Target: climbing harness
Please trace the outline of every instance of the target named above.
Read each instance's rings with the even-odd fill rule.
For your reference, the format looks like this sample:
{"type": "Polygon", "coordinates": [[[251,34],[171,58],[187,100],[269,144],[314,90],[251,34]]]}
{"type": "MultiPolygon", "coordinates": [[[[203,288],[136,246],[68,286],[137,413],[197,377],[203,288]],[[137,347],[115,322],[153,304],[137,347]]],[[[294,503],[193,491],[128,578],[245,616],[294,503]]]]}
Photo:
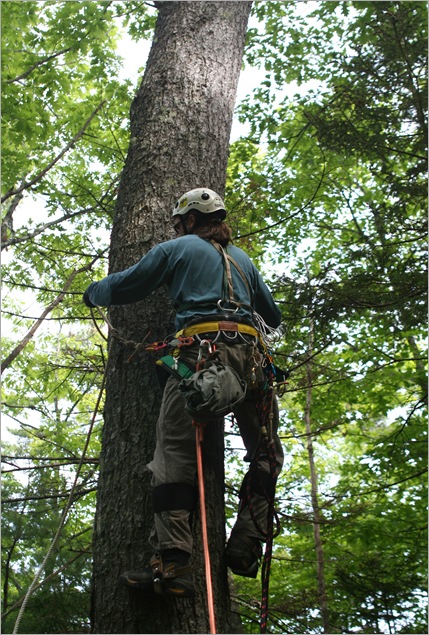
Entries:
{"type": "MultiPolygon", "coordinates": [[[[231,305],[237,307],[234,309],[224,309],[224,310],[236,312],[242,304],[237,302],[234,296],[232,276],[230,264],[232,263],[239,273],[245,284],[250,299],[252,302],[252,293],[247,279],[242,269],[234,258],[233,259],[221,245],[215,241],[210,241],[214,248],[223,256],[224,264],[223,301],[229,302],[231,305]],[[229,297],[226,299],[226,294],[229,297]]],[[[221,306],[218,302],[218,305],[221,306]]]]}
{"type": "MultiPolygon", "coordinates": [[[[262,388],[252,388],[256,399],[256,407],[261,427],[262,439],[258,453],[250,465],[253,471],[257,470],[258,461],[263,451],[267,453],[270,472],[264,482],[260,483],[260,488],[268,503],[267,516],[267,526],[265,530],[260,527],[253,510],[251,501],[252,491],[252,482],[261,481],[261,473],[252,474],[249,470],[245,489],[246,497],[252,520],[259,533],[264,537],[266,544],[261,573],[262,591],[262,597],[260,613],[260,633],[267,633],[269,590],[269,582],[274,538],[280,533],[280,523],[274,508],[276,477],[276,457],[273,436],[273,400],[275,369],[271,355],[267,355],[264,367],[266,382],[262,388]],[[274,531],[274,517],[276,521],[276,528],[274,531]]],[[[233,408],[230,401],[223,412],[219,407],[219,402],[215,397],[212,402],[207,402],[207,411],[197,410],[187,407],[188,411],[193,415],[193,424],[196,428],[196,439],[197,465],[202,535],[206,576],[207,597],[210,628],[211,634],[216,632],[210,558],[208,542],[202,457],[203,433],[205,422],[223,413],[230,412],[233,408]]],[[[184,379],[179,386],[182,390],[186,387],[195,386],[195,378],[201,378],[205,372],[213,368],[214,360],[216,356],[216,347],[212,340],[201,339],[195,374],[189,379],[184,379]],[[203,360],[204,350],[208,356],[203,360]]],[[[199,325],[201,334],[208,325],[199,325]]],[[[246,393],[247,387],[244,382],[243,391],[243,398],[246,393]]]]}
{"type": "Polygon", "coordinates": [[[259,334],[256,328],[247,324],[233,321],[223,320],[215,320],[207,322],[200,322],[194,325],[188,326],[181,330],[176,334],[180,342],[180,337],[190,338],[191,337],[202,333],[211,332],[220,332],[231,335],[236,333],[241,334],[247,334],[255,337],[259,337],[259,334]]]}

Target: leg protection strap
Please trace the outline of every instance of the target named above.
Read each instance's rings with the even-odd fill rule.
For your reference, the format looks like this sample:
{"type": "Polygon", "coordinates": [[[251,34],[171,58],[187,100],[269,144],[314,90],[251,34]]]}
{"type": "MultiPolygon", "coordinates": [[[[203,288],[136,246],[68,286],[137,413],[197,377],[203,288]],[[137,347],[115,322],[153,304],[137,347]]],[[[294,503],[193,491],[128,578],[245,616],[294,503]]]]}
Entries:
{"type": "Polygon", "coordinates": [[[155,513],[159,513],[171,510],[185,510],[192,511],[196,508],[197,498],[197,489],[193,486],[186,483],[167,483],[153,488],[153,508],[155,513]]]}
{"type": "Polygon", "coordinates": [[[259,469],[252,469],[246,474],[241,486],[239,494],[239,498],[243,500],[247,498],[248,487],[250,484],[250,494],[258,494],[264,496],[273,497],[275,492],[275,482],[269,473],[259,469]]]}

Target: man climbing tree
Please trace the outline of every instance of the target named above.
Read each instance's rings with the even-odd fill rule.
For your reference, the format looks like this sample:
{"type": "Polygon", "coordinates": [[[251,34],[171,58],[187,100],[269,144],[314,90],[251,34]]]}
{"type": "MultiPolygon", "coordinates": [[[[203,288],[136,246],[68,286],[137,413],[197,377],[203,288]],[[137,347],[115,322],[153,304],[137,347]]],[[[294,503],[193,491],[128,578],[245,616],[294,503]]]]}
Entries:
{"type": "MultiPolygon", "coordinates": [[[[199,188],[186,193],[177,201],[173,210],[174,229],[181,240],[170,240],[155,247],[135,265],[122,272],[111,274],[99,282],[92,282],[82,297],[89,307],[127,304],[137,302],[165,283],[176,307],[176,336],[165,344],[174,354],[162,357],[159,363],[169,376],[165,386],[157,428],[157,442],[153,459],[148,466],[152,474],[154,521],[150,542],[155,551],[148,566],[137,572],[124,572],[120,577],[121,582],[132,589],[178,597],[194,597],[195,589],[190,561],[193,543],[189,515],[194,510],[196,498],[197,453],[195,443],[195,427],[202,427],[206,421],[212,425],[223,424],[222,415],[233,411],[246,448],[250,468],[242,484],[240,511],[226,548],[227,564],[235,574],[255,578],[262,553],[261,540],[268,535],[275,484],[284,457],[277,434],[278,408],[269,383],[272,364],[262,336],[279,325],[281,315],[260,275],[242,250],[230,245],[231,231],[224,221],[227,212],[219,195],[207,188],[199,188]]],[[[206,574],[210,577],[210,565],[207,561],[206,574]]],[[[211,587],[208,583],[207,595],[211,598],[211,587]]],[[[212,618],[211,633],[216,628],[212,618]]]]}
{"type": "MultiPolygon", "coordinates": [[[[158,16],[153,43],[142,82],[131,108],[131,135],[129,149],[119,188],[111,239],[110,273],[121,271],[135,264],[156,245],[170,238],[170,207],[180,193],[205,183],[222,195],[224,190],[232,116],[251,2],[157,2],[158,16]]],[[[200,538],[195,526],[193,562],[196,597],[192,600],[176,600],[168,596],[150,595],[145,599],[118,585],[118,577],[126,571],[143,571],[153,553],[147,542],[152,523],[152,505],[149,473],[145,466],[152,459],[155,443],[155,427],[161,397],[151,356],[145,352],[141,342],[165,337],[173,329],[171,301],[161,289],[142,303],[111,307],[109,317],[115,331],[111,334],[106,382],[105,422],[94,535],[93,604],[93,632],[120,633],[208,632],[208,624],[200,538]]],[[[220,427],[207,427],[204,446],[204,464],[208,505],[208,530],[215,584],[213,590],[219,632],[231,632],[234,628],[229,602],[224,550],[223,475],[223,433],[220,427]]]]}

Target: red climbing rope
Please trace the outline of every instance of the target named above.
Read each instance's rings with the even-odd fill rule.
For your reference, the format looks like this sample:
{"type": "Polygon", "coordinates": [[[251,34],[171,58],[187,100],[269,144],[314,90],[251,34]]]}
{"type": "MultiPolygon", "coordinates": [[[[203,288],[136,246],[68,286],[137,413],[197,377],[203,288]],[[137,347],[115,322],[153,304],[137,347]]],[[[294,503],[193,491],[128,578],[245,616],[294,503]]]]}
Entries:
{"type": "MultiPolygon", "coordinates": [[[[200,510],[200,514],[204,557],[206,578],[207,599],[209,619],[210,634],[216,634],[216,628],[212,579],[211,574],[210,551],[209,551],[207,527],[205,496],[204,478],[202,456],[202,449],[204,424],[194,420],[193,423],[196,429],[196,453],[200,510]]],[[[200,343],[200,349],[196,366],[196,372],[204,366],[203,350],[206,346],[208,354],[214,352],[215,348],[209,340],[202,340],[200,343]]]]}
{"type": "Polygon", "coordinates": [[[197,459],[198,479],[201,523],[205,566],[208,610],[209,616],[210,633],[215,634],[216,628],[214,608],[213,589],[211,573],[210,553],[208,543],[207,526],[205,500],[205,493],[202,459],[203,424],[193,421],[196,428],[196,443],[197,459]]]}

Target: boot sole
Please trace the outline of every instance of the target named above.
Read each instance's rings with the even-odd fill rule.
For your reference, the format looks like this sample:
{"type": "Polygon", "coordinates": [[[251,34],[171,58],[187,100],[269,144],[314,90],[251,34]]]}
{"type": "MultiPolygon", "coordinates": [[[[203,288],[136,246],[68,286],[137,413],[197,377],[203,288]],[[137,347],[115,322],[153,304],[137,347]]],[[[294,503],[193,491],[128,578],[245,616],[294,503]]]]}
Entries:
{"type": "Polygon", "coordinates": [[[142,580],[133,579],[129,574],[125,573],[119,576],[119,582],[123,585],[149,594],[153,594],[157,593],[161,594],[170,595],[176,597],[195,597],[195,590],[193,582],[178,579],[165,582],[161,580],[160,591],[156,591],[153,578],[142,580]]]}
{"type": "Polygon", "coordinates": [[[258,562],[256,562],[249,568],[245,569],[241,569],[227,562],[228,566],[235,575],[239,575],[245,577],[252,578],[256,578],[258,572],[259,566],[258,562]]]}

